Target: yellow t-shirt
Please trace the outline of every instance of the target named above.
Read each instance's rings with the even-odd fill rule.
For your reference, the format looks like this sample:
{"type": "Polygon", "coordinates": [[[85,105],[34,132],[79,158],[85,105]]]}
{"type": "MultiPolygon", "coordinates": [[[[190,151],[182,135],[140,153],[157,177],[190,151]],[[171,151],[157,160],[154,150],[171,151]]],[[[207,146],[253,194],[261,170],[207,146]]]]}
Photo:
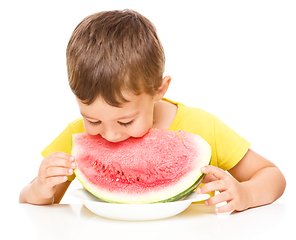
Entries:
{"type": "MultiPolygon", "coordinates": [[[[246,153],[250,146],[250,143],[241,137],[215,116],[201,109],[184,106],[182,103],[178,103],[164,98],[163,100],[174,104],[178,106],[177,114],[169,129],[173,131],[182,130],[199,135],[209,143],[212,148],[212,152],[211,165],[216,166],[224,170],[228,170],[235,166],[243,157],[246,153]]],[[[60,151],[70,154],[71,150],[71,135],[77,133],[84,132],[83,119],[79,118],[73,122],[71,122],[61,134],[48,146],[41,153],[44,158],[53,152],[60,151]]],[[[71,181],[75,178],[74,174],[67,179],[71,181]]]]}

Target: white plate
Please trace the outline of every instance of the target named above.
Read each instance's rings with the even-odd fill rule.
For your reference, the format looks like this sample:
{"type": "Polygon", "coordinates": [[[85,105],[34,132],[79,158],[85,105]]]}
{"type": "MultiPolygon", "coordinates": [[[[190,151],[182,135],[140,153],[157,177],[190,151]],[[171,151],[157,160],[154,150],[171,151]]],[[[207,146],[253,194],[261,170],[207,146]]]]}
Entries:
{"type": "Polygon", "coordinates": [[[87,208],[94,213],[100,216],[112,219],[121,220],[153,220],[167,218],[178,214],[185,210],[192,202],[207,200],[210,196],[207,194],[199,194],[196,192],[191,193],[186,199],[173,202],[162,203],[144,204],[127,204],[109,203],[102,200],[96,197],[84,189],[78,189],[70,192],[70,195],[79,199],[80,199],[87,208]]]}

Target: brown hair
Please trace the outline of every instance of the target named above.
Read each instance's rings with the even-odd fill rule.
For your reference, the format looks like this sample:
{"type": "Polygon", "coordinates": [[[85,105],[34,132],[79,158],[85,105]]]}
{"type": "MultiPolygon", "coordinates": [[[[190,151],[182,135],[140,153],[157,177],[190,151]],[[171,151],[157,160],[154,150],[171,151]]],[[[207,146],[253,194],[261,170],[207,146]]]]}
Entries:
{"type": "Polygon", "coordinates": [[[120,107],[122,103],[127,101],[123,96],[122,91],[129,90],[134,94],[138,95],[144,92],[152,96],[156,94],[162,82],[162,76],[164,71],[165,57],[163,48],[153,24],[146,18],[137,12],[130,10],[117,11],[117,10],[96,13],[85,18],[75,29],[69,41],[66,52],[68,77],[70,87],[74,94],[84,103],[89,105],[95,101],[98,96],[102,97],[109,105],[120,107]]]}

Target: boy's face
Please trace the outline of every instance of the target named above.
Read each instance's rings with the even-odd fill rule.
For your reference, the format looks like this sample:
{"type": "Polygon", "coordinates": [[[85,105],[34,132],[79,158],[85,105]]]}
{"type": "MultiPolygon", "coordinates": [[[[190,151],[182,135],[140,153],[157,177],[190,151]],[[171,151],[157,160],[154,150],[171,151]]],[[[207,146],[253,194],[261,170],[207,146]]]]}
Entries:
{"type": "Polygon", "coordinates": [[[102,137],[111,142],[117,142],[125,140],[131,137],[140,137],[147,133],[153,124],[153,114],[155,98],[147,94],[144,93],[138,96],[132,94],[124,95],[124,96],[129,102],[123,104],[121,108],[114,107],[109,105],[102,99],[98,98],[90,105],[86,105],[76,98],[80,109],[81,115],[83,116],[84,126],[87,133],[93,135],[100,134],[102,137]]]}

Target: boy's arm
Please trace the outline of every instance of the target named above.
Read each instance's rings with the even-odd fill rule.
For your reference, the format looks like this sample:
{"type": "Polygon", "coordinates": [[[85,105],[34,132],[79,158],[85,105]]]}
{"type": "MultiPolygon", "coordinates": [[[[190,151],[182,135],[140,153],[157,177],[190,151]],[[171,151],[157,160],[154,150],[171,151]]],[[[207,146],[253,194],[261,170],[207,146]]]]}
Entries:
{"type": "Polygon", "coordinates": [[[56,191],[54,195],[54,203],[60,203],[60,202],[62,199],[65,193],[70,185],[72,181],[66,181],[66,182],[61,184],[58,186],[57,187],[56,191]]]}
{"type": "Polygon", "coordinates": [[[271,203],[280,197],[284,192],[286,184],[285,178],[279,169],[272,163],[252,150],[250,149],[238,164],[228,171],[231,175],[228,174],[223,170],[213,166],[208,166],[202,169],[203,172],[208,174],[205,179],[206,184],[198,189],[198,193],[204,193],[212,191],[220,191],[220,193],[206,201],[206,205],[212,205],[226,201],[228,204],[215,209],[219,212],[226,212],[235,210],[240,211],[250,208],[271,203]]]}
{"type": "Polygon", "coordinates": [[[36,188],[35,183],[36,177],[30,184],[24,187],[20,194],[19,198],[19,202],[22,203],[27,203],[39,205],[45,205],[55,203],[60,203],[60,202],[69,186],[71,183],[71,181],[67,181],[56,186],[56,191],[54,195],[55,196],[48,199],[41,199],[36,188]]]}
{"type": "Polygon", "coordinates": [[[243,159],[234,167],[228,171],[240,182],[246,181],[246,184],[250,191],[251,197],[250,207],[268,204],[273,202],[279,198],[284,192],[286,185],[286,181],[284,176],[277,166],[265,158],[250,149],[243,159]]]}

